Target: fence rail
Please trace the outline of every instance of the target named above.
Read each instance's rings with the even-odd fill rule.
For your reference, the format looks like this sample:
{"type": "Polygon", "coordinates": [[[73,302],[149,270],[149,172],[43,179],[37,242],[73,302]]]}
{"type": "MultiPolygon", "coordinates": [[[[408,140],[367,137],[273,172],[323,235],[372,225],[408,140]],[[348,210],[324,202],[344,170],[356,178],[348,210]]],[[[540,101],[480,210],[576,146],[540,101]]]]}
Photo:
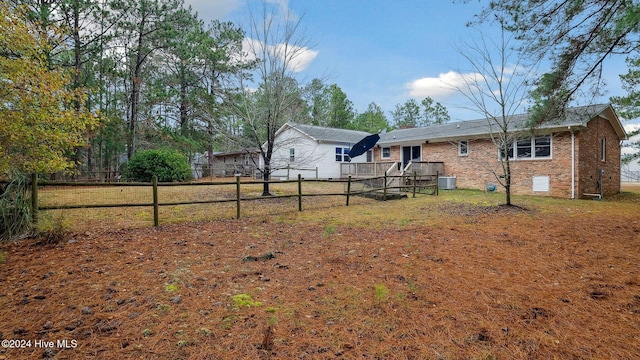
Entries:
{"type": "Polygon", "coordinates": [[[153,226],[159,226],[159,207],[167,206],[224,203],[236,202],[236,219],[241,217],[241,204],[246,201],[285,198],[297,198],[298,211],[302,211],[303,197],[332,196],[344,196],[348,207],[351,197],[365,195],[375,192],[383,194],[381,200],[386,200],[389,190],[396,190],[413,193],[413,197],[426,189],[431,189],[430,193],[437,195],[437,178],[422,176],[415,174],[411,176],[399,176],[399,186],[390,187],[388,179],[392,177],[387,175],[362,179],[349,177],[345,179],[324,180],[320,179],[302,179],[300,174],[296,180],[268,181],[269,186],[277,184],[298,184],[295,193],[266,196],[246,196],[246,191],[242,192],[242,187],[264,185],[266,181],[258,180],[241,180],[241,176],[236,176],[234,181],[209,182],[169,183],[158,183],[155,177],[151,183],[137,182],[105,183],[40,180],[34,175],[31,180],[32,204],[34,220],[38,219],[38,211],[73,209],[141,207],[153,207],[153,226]],[[83,203],[67,204],[57,202],[56,189],[90,189],[94,188],[119,189],[121,193],[126,189],[131,189],[141,201],[123,203],[119,202],[96,203],[87,200],[83,203]],[[225,197],[220,197],[213,199],[198,199],[174,201],[161,201],[158,192],[159,188],[186,187],[186,186],[211,188],[216,187],[225,188],[233,187],[233,191],[228,190],[225,197]],[[319,193],[303,192],[303,183],[343,183],[345,189],[341,191],[331,191],[319,193]],[[49,200],[43,202],[40,198],[41,193],[48,195],[49,200]],[[150,189],[151,193],[143,194],[139,189],[150,189]],[[49,192],[42,190],[47,188],[53,191],[49,192]]]}

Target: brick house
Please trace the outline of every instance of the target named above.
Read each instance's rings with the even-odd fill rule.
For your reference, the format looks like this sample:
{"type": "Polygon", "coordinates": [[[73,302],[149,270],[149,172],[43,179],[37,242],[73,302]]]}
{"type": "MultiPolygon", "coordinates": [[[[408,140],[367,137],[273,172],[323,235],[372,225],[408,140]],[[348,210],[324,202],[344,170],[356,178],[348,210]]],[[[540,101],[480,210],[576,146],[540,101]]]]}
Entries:
{"type": "MultiPolygon", "coordinates": [[[[233,176],[238,174],[244,176],[253,176],[259,162],[259,152],[255,149],[242,149],[242,150],[223,152],[214,152],[212,155],[212,168],[207,172],[206,176],[225,177],[233,176]]],[[[201,162],[202,162],[201,166],[208,166],[208,155],[206,152],[202,158],[201,162]]]]}
{"type": "MultiPolygon", "coordinates": [[[[512,194],[539,195],[566,198],[599,197],[619,193],[621,188],[621,141],[626,139],[626,134],[613,108],[609,104],[570,108],[565,118],[557,121],[548,121],[532,130],[525,124],[528,118],[526,114],[511,116],[508,120],[510,133],[514,135],[513,145],[509,153],[512,177],[512,194]]],[[[444,175],[456,177],[457,187],[461,188],[484,189],[489,182],[496,183],[495,173],[502,174],[500,158],[502,156],[490,138],[498,131],[486,118],[418,128],[400,129],[383,134],[373,150],[373,162],[399,162],[404,167],[411,162],[440,162],[444,164],[444,175]]]]}

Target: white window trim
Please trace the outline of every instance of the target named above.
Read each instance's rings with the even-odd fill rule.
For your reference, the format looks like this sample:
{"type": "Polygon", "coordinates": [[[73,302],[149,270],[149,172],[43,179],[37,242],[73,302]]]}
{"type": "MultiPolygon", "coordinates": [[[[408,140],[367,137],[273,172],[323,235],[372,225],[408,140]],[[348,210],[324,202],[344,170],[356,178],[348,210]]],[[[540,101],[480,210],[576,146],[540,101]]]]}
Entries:
{"type": "Polygon", "coordinates": [[[461,140],[459,141],[458,142],[458,156],[468,156],[469,152],[469,141],[467,140],[461,140]],[[462,145],[463,141],[466,145],[466,152],[463,153],[461,150],[462,150],[462,145]]]}
{"type": "MultiPolygon", "coordinates": [[[[547,161],[553,159],[553,137],[550,133],[549,135],[540,135],[534,136],[527,138],[531,140],[532,153],[532,157],[526,158],[519,158],[513,156],[517,148],[517,143],[518,139],[515,140],[511,150],[512,150],[509,157],[509,161],[547,161]],[[542,136],[548,136],[550,141],[549,143],[550,149],[550,155],[543,157],[535,157],[535,145],[534,138],[542,136]]],[[[501,161],[502,158],[499,149],[498,152],[498,157],[501,161]]],[[[524,140],[523,138],[518,140],[524,140]]]]}
{"type": "Polygon", "coordinates": [[[335,162],[341,162],[339,163],[348,162],[349,156],[348,154],[350,150],[351,149],[347,147],[337,146],[335,148],[335,157],[340,156],[340,160],[339,161],[336,157],[335,162]],[[341,148],[340,153],[340,154],[336,151],[341,148]]]}
{"type": "Polygon", "coordinates": [[[381,159],[390,159],[391,157],[391,147],[382,147],[381,150],[381,159]],[[384,154],[384,149],[389,149],[389,156],[385,157],[384,154]]]}
{"type": "Polygon", "coordinates": [[[600,161],[602,162],[606,162],[606,138],[602,138],[601,141],[601,156],[600,161]]]}

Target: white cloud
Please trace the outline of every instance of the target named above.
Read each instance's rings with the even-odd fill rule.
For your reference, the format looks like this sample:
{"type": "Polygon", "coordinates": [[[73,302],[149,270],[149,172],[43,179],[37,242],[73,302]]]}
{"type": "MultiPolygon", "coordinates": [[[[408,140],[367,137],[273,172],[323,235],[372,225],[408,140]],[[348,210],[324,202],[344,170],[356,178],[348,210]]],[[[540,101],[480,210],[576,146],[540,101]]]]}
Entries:
{"type": "Polygon", "coordinates": [[[459,88],[465,88],[465,85],[475,81],[483,75],[476,73],[471,73],[463,74],[452,71],[439,74],[438,77],[425,77],[418,79],[406,84],[406,88],[408,88],[410,96],[418,98],[430,97],[440,99],[448,97],[457,93],[459,88]]]}
{"type": "Polygon", "coordinates": [[[639,124],[629,123],[631,124],[626,124],[625,123],[624,128],[627,133],[629,133],[636,130],[640,129],[640,124],[639,124]]]}
{"type": "MultiPolygon", "coordinates": [[[[280,60],[285,61],[285,57],[288,57],[287,61],[289,70],[295,72],[300,72],[306,69],[317,56],[319,52],[306,47],[302,47],[290,45],[286,47],[286,55],[285,52],[285,44],[270,45],[266,51],[267,51],[276,56],[280,57],[280,60]]],[[[260,58],[260,54],[265,50],[262,43],[259,40],[248,38],[243,39],[243,50],[247,55],[247,59],[253,59],[260,58]]]]}
{"type": "MultiPolygon", "coordinates": [[[[289,61],[289,69],[294,72],[300,72],[306,69],[310,64],[317,56],[319,52],[315,50],[312,50],[306,47],[289,46],[288,51],[293,55],[289,61]]],[[[276,45],[281,48],[285,46],[282,44],[276,45]]],[[[281,51],[276,52],[281,54],[281,51]]]]}

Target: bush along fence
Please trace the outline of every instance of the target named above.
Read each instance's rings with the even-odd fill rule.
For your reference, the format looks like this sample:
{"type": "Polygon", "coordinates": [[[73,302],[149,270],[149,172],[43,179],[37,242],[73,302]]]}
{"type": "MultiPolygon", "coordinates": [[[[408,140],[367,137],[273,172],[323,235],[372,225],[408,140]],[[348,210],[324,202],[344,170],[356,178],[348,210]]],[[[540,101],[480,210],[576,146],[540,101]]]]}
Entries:
{"type": "Polygon", "coordinates": [[[363,196],[385,201],[389,199],[397,198],[399,193],[405,198],[409,192],[414,197],[419,193],[434,195],[438,195],[438,175],[418,175],[414,173],[412,176],[384,176],[362,179],[354,179],[350,176],[346,179],[330,180],[314,179],[310,180],[304,179],[299,174],[297,180],[268,181],[269,184],[278,184],[297,183],[297,192],[292,194],[261,196],[244,196],[241,187],[248,185],[264,185],[266,181],[250,180],[241,180],[240,176],[235,176],[235,181],[217,182],[159,183],[155,175],[150,183],[142,182],[101,183],[89,182],[67,182],[44,180],[39,180],[37,175],[31,175],[31,213],[35,224],[39,211],[73,209],[136,207],[153,207],[153,226],[159,226],[159,207],[164,206],[222,203],[236,202],[236,218],[241,218],[241,205],[244,201],[287,198],[297,198],[298,211],[302,211],[302,197],[323,196],[344,196],[348,207],[352,196],[363,196]],[[85,189],[105,187],[113,189],[127,187],[151,188],[151,195],[147,201],[127,203],[105,204],[40,205],[39,196],[39,190],[46,187],[85,189]],[[183,187],[186,186],[235,186],[235,198],[230,197],[207,200],[160,202],[158,192],[158,187],[183,187]],[[303,184],[311,182],[344,183],[344,190],[340,192],[303,193],[303,184]]]}

